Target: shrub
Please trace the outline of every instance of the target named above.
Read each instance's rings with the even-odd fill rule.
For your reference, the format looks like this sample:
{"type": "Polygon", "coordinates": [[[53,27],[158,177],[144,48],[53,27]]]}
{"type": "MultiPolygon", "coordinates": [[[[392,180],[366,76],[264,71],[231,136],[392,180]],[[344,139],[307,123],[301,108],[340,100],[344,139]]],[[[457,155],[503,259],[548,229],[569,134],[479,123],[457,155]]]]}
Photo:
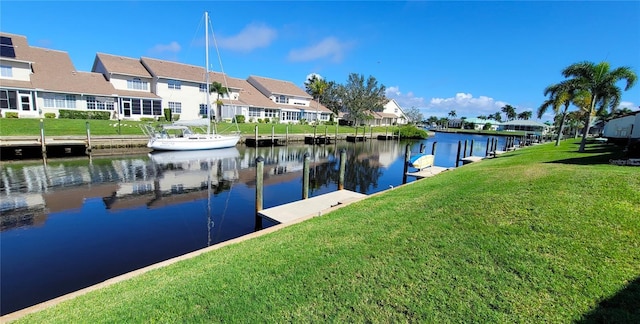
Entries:
{"type": "Polygon", "coordinates": [[[151,117],[142,117],[141,116],[140,121],[145,122],[154,122],[155,120],[155,118],[151,117]]]}
{"type": "Polygon", "coordinates": [[[105,111],[87,111],[65,110],[59,110],[59,118],[64,119],[90,119],[105,120],[109,120],[111,116],[111,112],[105,111]]]}
{"type": "Polygon", "coordinates": [[[173,114],[172,117],[172,121],[178,121],[180,118],[180,114],[173,114]]]}
{"type": "Polygon", "coordinates": [[[5,114],[5,118],[19,118],[18,113],[19,112],[6,112],[5,114]]]}
{"type": "Polygon", "coordinates": [[[163,111],[164,113],[164,117],[166,121],[171,121],[172,115],[171,109],[169,108],[164,108],[163,111]]]}
{"type": "Polygon", "coordinates": [[[46,113],[45,112],[44,117],[48,119],[52,119],[56,118],[56,114],[54,113],[46,113]]]}
{"type": "Polygon", "coordinates": [[[399,134],[401,138],[423,139],[428,138],[428,133],[424,130],[416,127],[412,125],[404,125],[406,126],[402,126],[396,131],[394,131],[394,134],[397,135],[399,134]]]}
{"type": "Polygon", "coordinates": [[[264,123],[269,123],[270,121],[271,120],[267,117],[265,118],[264,119],[264,123]]]}
{"type": "Polygon", "coordinates": [[[245,116],[243,115],[236,115],[235,118],[236,118],[236,122],[239,123],[245,123],[245,116]]]}
{"type": "Polygon", "coordinates": [[[260,118],[258,118],[257,121],[257,123],[261,123],[264,121],[260,118]]]}

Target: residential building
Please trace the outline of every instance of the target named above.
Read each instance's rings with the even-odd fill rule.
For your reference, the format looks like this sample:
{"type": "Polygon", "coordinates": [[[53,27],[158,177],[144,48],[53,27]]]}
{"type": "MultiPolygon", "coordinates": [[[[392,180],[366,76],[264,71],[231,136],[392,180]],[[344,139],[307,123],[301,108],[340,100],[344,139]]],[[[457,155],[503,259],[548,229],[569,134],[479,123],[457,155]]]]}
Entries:
{"type": "Polygon", "coordinates": [[[113,111],[115,101],[118,96],[114,88],[101,74],[76,71],[67,52],[29,46],[26,37],[7,33],[0,33],[1,44],[0,61],[0,109],[4,117],[7,112],[17,112],[20,118],[42,118],[48,113],[53,113],[58,117],[60,110],[82,110],[113,111]]]}
{"type": "Polygon", "coordinates": [[[513,120],[501,123],[499,130],[504,131],[522,131],[535,133],[537,135],[546,135],[549,131],[549,126],[545,124],[530,120],[524,120],[516,119],[518,120],[513,120]]]}
{"type": "MultiPolygon", "coordinates": [[[[329,121],[332,114],[330,110],[316,100],[315,102],[312,97],[299,87],[289,81],[279,80],[257,76],[251,76],[246,80],[257,90],[276,104],[277,109],[270,113],[275,113],[279,116],[274,116],[284,123],[315,122],[324,122],[329,121]]],[[[268,112],[258,107],[254,107],[249,112],[249,120],[254,119],[263,118],[268,112]]]]}

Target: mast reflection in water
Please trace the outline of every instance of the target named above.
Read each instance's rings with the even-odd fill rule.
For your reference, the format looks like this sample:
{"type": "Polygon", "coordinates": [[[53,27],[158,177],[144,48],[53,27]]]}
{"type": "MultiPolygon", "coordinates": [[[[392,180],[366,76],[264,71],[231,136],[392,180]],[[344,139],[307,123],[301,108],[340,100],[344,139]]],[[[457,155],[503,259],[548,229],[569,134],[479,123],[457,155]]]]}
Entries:
{"type": "MultiPolygon", "coordinates": [[[[340,149],[347,149],[345,189],[369,194],[402,184],[404,149],[406,142],[369,141],[362,143],[340,143],[333,145],[292,145],[280,147],[254,148],[240,147],[214,151],[157,153],[140,156],[99,158],[41,162],[3,164],[1,170],[1,216],[0,255],[2,268],[0,282],[1,314],[6,314],[103,281],[118,275],[208,246],[253,232],[255,224],[255,160],[257,156],[265,157],[264,194],[264,209],[301,199],[304,154],[309,153],[311,162],[309,195],[314,196],[337,190],[340,149]]],[[[264,220],[263,227],[274,226],[272,222],[264,220]]],[[[418,142],[413,144],[412,151],[417,151],[418,142]]]]}

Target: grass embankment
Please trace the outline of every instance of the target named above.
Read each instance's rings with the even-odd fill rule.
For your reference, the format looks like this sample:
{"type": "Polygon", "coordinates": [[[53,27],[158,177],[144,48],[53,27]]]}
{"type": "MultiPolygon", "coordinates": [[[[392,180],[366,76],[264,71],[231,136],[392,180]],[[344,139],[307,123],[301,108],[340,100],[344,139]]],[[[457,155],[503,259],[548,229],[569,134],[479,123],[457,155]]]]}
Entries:
{"type": "MultiPolygon", "coordinates": [[[[144,135],[139,125],[145,122],[131,121],[122,121],[119,125],[118,121],[108,120],[89,120],[91,134],[96,136],[121,135],[144,135]]],[[[254,135],[257,124],[259,135],[270,135],[273,129],[275,134],[286,134],[288,128],[289,134],[313,134],[314,126],[306,125],[239,123],[238,127],[242,135],[254,135]]],[[[86,120],[70,119],[43,119],[45,136],[86,136],[86,120]]],[[[0,136],[40,136],[40,120],[32,118],[17,119],[5,118],[0,118],[0,136]]],[[[336,131],[336,125],[320,125],[315,128],[318,135],[323,135],[326,127],[328,136],[334,135],[336,131]]],[[[221,132],[228,132],[237,130],[234,123],[219,123],[216,128],[221,132]]],[[[356,127],[338,126],[338,134],[355,134],[356,127]]],[[[388,131],[390,135],[398,127],[373,127],[373,133],[384,133],[388,131]]],[[[371,132],[370,127],[357,127],[358,135],[371,132]]]]}
{"type": "Polygon", "coordinates": [[[331,213],[251,240],[225,247],[77,298],[24,318],[24,322],[326,322],[522,322],[543,322],[562,323],[578,321],[640,322],[640,173],[638,168],[608,165],[607,149],[591,146],[588,153],[577,153],[577,143],[567,141],[557,148],[551,144],[530,147],[457,169],[374,196],[331,213]]]}

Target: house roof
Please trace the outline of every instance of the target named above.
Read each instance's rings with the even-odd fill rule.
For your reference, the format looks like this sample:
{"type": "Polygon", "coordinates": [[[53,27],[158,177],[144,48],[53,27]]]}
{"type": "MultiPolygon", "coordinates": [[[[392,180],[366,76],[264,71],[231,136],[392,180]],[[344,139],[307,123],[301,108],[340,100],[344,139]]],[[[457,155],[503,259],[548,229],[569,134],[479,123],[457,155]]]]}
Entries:
{"type": "Polygon", "coordinates": [[[252,75],[248,79],[249,83],[255,82],[264,88],[270,93],[265,95],[269,96],[272,95],[284,95],[293,96],[311,99],[312,97],[303,90],[291,82],[287,81],[274,79],[252,75]]]}
{"type": "Polygon", "coordinates": [[[150,73],[154,76],[160,78],[194,82],[199,83],[203,83],[206,79],[204,67],[197,66],[162,60],[146,57],[142,57],[140,61],[142,65],[147,67],[150,73]]]}
{"type": "Polygon", "coordinates": [[[238,105],[238,104],[250,106],[254,107],[271,108],[278,108],[277,104],[265,96],[245,80],[235,78],[231,78],[227,77],[227,82],[230,88],[239,88],[240,90],[239,97],[237,101],[229,100],[223,100],[224,104],[238,105]]]}
{"type": "Polygon", "coordinates": [[[531,120],[527,120],[517,119],[515,120],[508,121],[500,123],[503,126],[524,126],[543,127],[548,127],[548,125],[538,122],[531,120]]]}
{"type": "Polygon", "coordinates": [[[102,53],[97,53],[96,58],[94,62],[94,70],[97,61],[99,60],[105,68],[107,72],[116,74],[132,76],[139,77],[151,78],[151,75],[142,64],[138,59],[131,58],[102,53]]]}
{"type": "Polygon", "coordinates": [[[33,72],[30,77],[30,81],[9,80],[3,79],[2,86],[36,89],[42,89],[43,91],[100,95],[110,95],[115,94],[115,89],[101,74],[88,72],[77,72],[67,52],[62,51],[29,46],[25,36],[1,33],[2,36],[11,38],[14,48],[16,61],[22,61],[31,63],[31,68],[33,72]]]}
{"type": "Polygon", "coordinates": [[[33,74],[31,77],[31,81],[34,86],[45,91],[58,92],[87,94],[102,95],[112,95],[116,93],[112,84],[106,80],[102,74],[90,72],[79,72],[75,70],[68,53],[60,51],[38,48],[31,48],[31,57],[34,61],[33,66],[33,74]]]}

